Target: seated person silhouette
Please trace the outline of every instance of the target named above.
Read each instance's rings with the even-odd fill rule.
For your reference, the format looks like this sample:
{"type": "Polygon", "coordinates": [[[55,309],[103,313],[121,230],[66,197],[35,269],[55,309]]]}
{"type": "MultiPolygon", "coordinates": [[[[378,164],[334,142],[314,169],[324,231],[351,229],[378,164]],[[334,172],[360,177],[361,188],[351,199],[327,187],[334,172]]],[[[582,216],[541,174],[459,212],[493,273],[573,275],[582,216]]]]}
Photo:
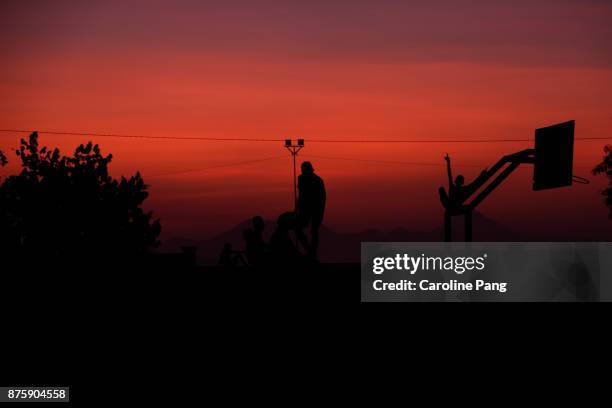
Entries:
{"type": "Polygon", "coordinates": [[[254,238],[254,233],[253,229],[249,227],[244,230],[243,229],[242,237],[245,242],[245,246],[248,246],[250,241],[251,242],[252,242],[254,238]]]}
{"type": "Polygon", "coordinates": [[[272,235],[270,241],[270,253],[273,263],[283,265],[294,264],[300,260],[301,255],[295,246],[291,238],[290,233],[291,230],[295,229],[296,223],[295,213],[291,212],[285,212],[278,217],[276,229],[272,235]]]}
{"type": "Polygon", "coordinates": [[[326,192],[323,179],[314,173],[314,169],[311,163],[307,161],[302,163],[301,168],[301,174],[298,178],[298,187],[299,191],[297,207],[297,222],[296,235],[300,243],[306,248],[308,256],[313,259],[316,259],[319,242],[319,229],[322,223],[323,219],[326,201],[326,192]],[[310,224],[311,229],[310,232],[311,238],[311,242],[309,243],[304,233],[304,229],[310,224]]]}
{"type": "Polygon", "coordinates": [[[453,183],[451,164],[451,160],[447,152],[445,159],[447,165],[447,169],[449,188],[448,195],[444,187],[440,187],[439,190],[440,199],[445,209],[452,212],[461,210],[464,203],[487,179],[487,169],[483,170],[479,176],[471,183],[466,185],[464,175],[458,175],[453,183]]]}
{"type": "MultiPolygon", "coordinates": [[[[219,265],[230,267],[242,266],[246,266],[248,265],[247,261],[244,256],[244,251],[233,250],[231,243],[225,243],[219,259],[219,265]]],[[[244,231],[243,236],[249,232],[244,231]]]]}
{"type": "Polygon", "coordinates": [[[228,266],[234,266],[234,263],[232,245],[229,243],[225,243],[219,259],[219,265],[228,266]]]}
{"type": "Polygon", "coordinates": [[[254,266],[262,265],[265,261],[266,251],[266,244],[263,238],[263,232],[265,228],[265,224],[263,218],[260,216],[254,216],[252,219],[252,228],[249,228],[244,231],[243,236],[246,246],[246,254],[249,265],[254,266]]]}

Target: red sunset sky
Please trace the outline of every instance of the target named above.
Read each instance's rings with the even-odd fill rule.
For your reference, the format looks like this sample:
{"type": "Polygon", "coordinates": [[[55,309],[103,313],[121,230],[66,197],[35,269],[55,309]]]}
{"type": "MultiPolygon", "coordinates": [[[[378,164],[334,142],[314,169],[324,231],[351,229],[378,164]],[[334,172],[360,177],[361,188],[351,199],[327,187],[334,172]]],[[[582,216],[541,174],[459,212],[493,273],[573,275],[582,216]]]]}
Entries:
{"type": "MultiPolygon", "coordinates": [[[[29,129],[167,136],[250,138],[306,138],[304,154],[327,183],[329,198],[325,224],[338,231],[400,227],[425,230],[437,228],[443,219],[436,188],[445,182],[444,155],[448,151],[455,164],[491,166],[502,155],[530,147],[530,143],[447,143],[392,144],[316,143],[316,139],[414,140],[531,138],[535,128],[575,118],[577,138],[612,136],[612,4],[608,1],[357,1],[5,1],[0,2],[0,129],[29,129]],[[382,163],[333,159],[337,157],[418,163],[382,163]]],[[[205,238],[228,229],[257,213],[271,219],[292,206],[290,157],[280,143],[218,142],[203,141],[97,138],[41,134],[41,143],[70,152],[78,144],[92,139],[114,155],[113,174],[128,175],[139,169],[150,186],[151,196],[147,203],[163,221],[163,237],[205,238]],[[274,157],[268,161],[189,172],[184,171],[274,157]]],[[[591,177],[589,171],[601,158],[604,141],[576,141],[574,174],[593,179],[591,184],[537,193],[531,191],[531,169],[519,170],[479,208],[482,213],[514,230],[552,231],[566,237],[600,236],[612,228],[600,194],[606,180],[591,177]]],[[[0,150],[17,147],[21,134],[1,133],[0,150]]],[[[458,167],[468,179],[481,171],[478,167],[458,167]]],[[[10,156],[13,164],[2,172],[15,171],[16,157],[10,156]]]]}

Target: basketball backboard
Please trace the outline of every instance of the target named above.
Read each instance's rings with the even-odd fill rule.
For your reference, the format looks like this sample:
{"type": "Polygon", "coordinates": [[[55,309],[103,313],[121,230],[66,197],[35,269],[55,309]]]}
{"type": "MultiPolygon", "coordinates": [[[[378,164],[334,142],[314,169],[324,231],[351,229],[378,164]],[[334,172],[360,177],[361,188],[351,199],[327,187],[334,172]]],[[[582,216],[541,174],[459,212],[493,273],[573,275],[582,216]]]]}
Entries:
{"type": "Polygon", "coordinates": [[[570,121],[538,129],[535,132],[535,160],[533,180],[533,190],[537,191],[541,190],[567,186],[571,186],[573,175],[573,158],[574,136],[575,121],[570,121]]]}

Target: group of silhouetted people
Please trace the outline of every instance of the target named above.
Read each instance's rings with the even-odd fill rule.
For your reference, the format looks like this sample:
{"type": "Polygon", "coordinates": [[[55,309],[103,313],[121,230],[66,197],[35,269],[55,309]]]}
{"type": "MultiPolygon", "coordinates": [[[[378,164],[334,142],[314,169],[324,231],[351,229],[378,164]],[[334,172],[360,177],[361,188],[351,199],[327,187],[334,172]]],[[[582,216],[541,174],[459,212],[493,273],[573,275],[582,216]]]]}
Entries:
{"type": "MultiPolygon", "coordinates": [[[[244,230],[243,237],[245,244],[245,249],[240,251],[233,250],[230,243],[226,243],[219,260],[219,264],[228,266],[247,265],[251,266],[276,265],[294,265],[306,261],[316,261],[319,244],[319,230],[323,220],[326,202],[326,192],[323,180],[315,173],[311,162],[303,162],[301,166],[301,174],[298,178],[297,187],[299,192],[295,210],[282,213],[277,219],[276,228],[271,236],[270,241],[266,243],[264,236],[265,223],[261,216],[255,216],[252,220],[252,226],[244,230]],[[310,242],[304,230],[310,226],[310,242]]],[[[465,201],[486,181],[488,174],[486,169],[471,183],[466,184],[463,176],[459,175],[453,180],[450,158],[447,153],[445,160],[447,165],[448,185],[448,191],[441,186],[439,190],[441,201],[445,209],[445,235],[448,240],[450,233],[450,219],[452,215],[466,214],[466,217],[471,216],[470,208],[465,205],[465,201]]]]}
{"type": "Polygon", "coordinates": [[[323,180],[315,173],[311,162],[303,162],[301,166],[301,174],[298,178],[298,191],[297,208],[293,211],[284,212],[278,217],[275,230],[267,244],[264,239],[265,222],[261,216],[252,217],[252,225],[243,231],[243,237],[245,244],[245,251],[236,251],[232,249],[231,244],[226,243],[220,256],[219,263],[226,266],[248,265],[253,267],[268,266],[292,266],[306,262],[316,262],[319,243],[319,229],[323,220],[326,201],[326,193],[323,180]],[[310,242],[304,230],[310,226],[310,242]]]}

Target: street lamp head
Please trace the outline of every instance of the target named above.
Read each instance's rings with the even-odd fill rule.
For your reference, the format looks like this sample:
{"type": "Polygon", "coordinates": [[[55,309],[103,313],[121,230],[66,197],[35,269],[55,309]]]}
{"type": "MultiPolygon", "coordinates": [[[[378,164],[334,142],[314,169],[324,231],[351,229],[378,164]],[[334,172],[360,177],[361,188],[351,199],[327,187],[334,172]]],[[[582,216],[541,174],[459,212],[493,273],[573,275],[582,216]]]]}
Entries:
{"type": "Polygon", "coordinates": [[[304,139],[298,139],[298,146],[302,146],[303,148],[304,144],[304,139]]]}
{"type": "Polygon", "coordinates": [[[292,143],[291,139],[285,139],[285,147],[289,147],[293,144],[292,143]]]}

